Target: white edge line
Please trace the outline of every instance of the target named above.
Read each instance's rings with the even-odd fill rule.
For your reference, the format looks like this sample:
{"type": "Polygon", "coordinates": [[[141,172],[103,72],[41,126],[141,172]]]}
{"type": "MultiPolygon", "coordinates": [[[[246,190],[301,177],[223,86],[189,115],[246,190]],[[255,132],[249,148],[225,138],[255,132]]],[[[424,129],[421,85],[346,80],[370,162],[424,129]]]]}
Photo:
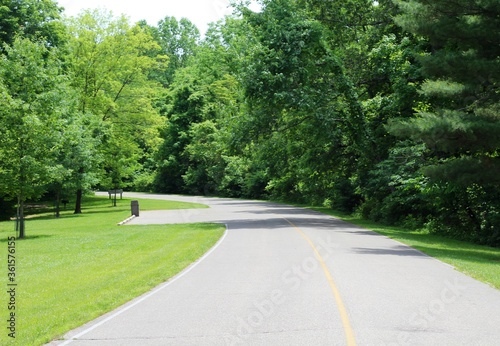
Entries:
{"type": "Polygon", "coordinates": [[[114,313],[108,317],[77,334],[59,345],[64,346],[69,344],[86,334],[111,320],[118,316],[152,296],[170,285],[188,273],[204,260],[219,247],[227,235],[229,229],[227,224],[225,224],[226,228],[225,232],[215,245],[206,253],[200,258],[192,264],[187,268],[175,276],[165,283],[155,288],[151,291],[137,300],[133,303],[114,313]]]}
{"type": "Polygon", "coordinates": [[[129,222],[135,218],[137,216],[133,215],[131,216],[123,221],[122,220],[119,224],[118,222],[118,226],[121,226],[129,222]]]}

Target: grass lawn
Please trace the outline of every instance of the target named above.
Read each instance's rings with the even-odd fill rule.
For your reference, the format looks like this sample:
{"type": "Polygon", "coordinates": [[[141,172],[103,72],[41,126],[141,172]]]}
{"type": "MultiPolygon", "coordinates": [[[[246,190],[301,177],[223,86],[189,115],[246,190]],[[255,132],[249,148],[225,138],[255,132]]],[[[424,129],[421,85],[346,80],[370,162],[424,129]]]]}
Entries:
{"type": "Polygon", "coordinates": [[[486,283],[500,290],[500,248],[495,248],[468,243],[432,234],[425,231],[412,231],[390,226],[384,226],[371,221],[333,211],[327,208],[311,208],[323,213],[328,214],[343,220],[371,230],[408,245],[453,266],[458,270],[478,280],[486,283]]]}
{"type": "MultiPolygon", "coordinates": [[[[130,199],[118,200],[118,207],[112,207],[108,197],[89,197],[83,203],[83,215],[73,215],[69,210],[62,213],[62,217],[56,220],[50,212],[26,221],[27,239],[16,241],[16,339],[12,341],[7,335],[7,321],[9,314],[7,307],[7,238],[15,234],[13,222],[0,222],[0,243],[2,267],[0,281],[2,292],[1,323],[0,345],[39,345],[61,336],[66,332],[83,324],[121,305],[167,280],[204,254],[223,234],[224,226],[211,224],[131,226],[116,226],[130,215],[130,199]]],[[[175,209],[205,207],[204,205],[156,200],[139,199],[141,210],[175,209]]]]}

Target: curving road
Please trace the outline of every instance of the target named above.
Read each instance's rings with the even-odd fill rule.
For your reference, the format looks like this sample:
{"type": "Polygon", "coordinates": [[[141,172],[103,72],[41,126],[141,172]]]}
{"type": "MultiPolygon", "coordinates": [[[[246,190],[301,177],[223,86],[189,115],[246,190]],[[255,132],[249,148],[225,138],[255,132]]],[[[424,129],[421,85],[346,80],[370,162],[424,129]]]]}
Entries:
{"type": "Polygon", "coordinates": [[[201,222],[219,222],[227,225],[227,232],[219,242],[206,256],[175,278],[118,309],[67,334],[64,341],[53,341],[52,345],[352,345],[500,345],[500,292],[456,271],[451,267],[406,246],[377,234],[310,210],[278,204],[256,201],[176,196],[129,194],[127,196],[188,201],[209,204],[209,209],[145,212],[129,223],[134,224],[201,222]]]}

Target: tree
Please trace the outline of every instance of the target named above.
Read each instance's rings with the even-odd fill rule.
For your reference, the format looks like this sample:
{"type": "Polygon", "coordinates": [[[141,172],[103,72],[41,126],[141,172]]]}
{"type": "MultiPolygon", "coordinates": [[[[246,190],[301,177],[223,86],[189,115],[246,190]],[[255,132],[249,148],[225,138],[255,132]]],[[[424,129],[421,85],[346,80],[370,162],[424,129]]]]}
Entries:
{"type": "MultiPolygon", "coordinates": [[[[61,10],[54,1],[14,0],[0,0],[0,51],[4,44],[12,45],[17,37],[28,38],[34,41],[41,41],[48,47],[60,46],[65,39],[65,32],[63,23],[59,20],[61,10]]],[[[2,218],[11,218],[11,201],[0,192],[0,201],[3,201],[2,214],[2,218]]]]}
{"type": "Polygon", "coordinates": [[[162,71],[161,75],[156,76],[165,87],[171,85],[176,71],[181,68],[187,66],[188,59],[195,55],[197,47],[200,41],[200,34],[198,29],[192,22],[185,18],[178,20],[174,17],[168,16],[158,22],[157,27],[151,27],[152,35],[159,44],[161,48],[161,54],[166,55],[169,59],[169,63],[166,69],[162,71]]]}
{"type": "MultiPolygon", "coordinates": [[[[79,100],[78,109],[81,114],[92,114],[98,116],[100,122],[94,130],[96,136],[101,139],[99,150],[102,170],[107,173],[108,178],[114,176],[114,185],[121,185],[124,179],[130,179],[136,165],[143,155],[159,143],[158,130],[160,119],[158,112],[152,105],[158,91],[157,84],[148,79],[150,70],[164,65],[166,60],[165,56],[158,56],[150,53],[158,51],[158,47],[147,30],[139,25],[130,26],[126,17],[114,19],[110,12],[87,11],[69,22],[72,38],[69,45],[70,55],[69,59],[73,86],[77,91],[79,100]]],[[[85,184],[82,180],[77,191],[75,213],[81,213],[81,200],[85,184]]],[[[84,164],[76,170],[82,179],[89,176],[84,164]]]]}
{"type": "Polygon", "coordinates": [[[17,226],[20,238],[25,238],[24,211],[24,204],[27,199],[36,197],[42,194],[45,186],[59,170],[60,166],[55,163],[59,147],[60,134],[64,126],[64,119],[69,117],[69,106],[72,101],[69,97],[67,78],[62,72],[62,66],[55,49],[47,49],[43,42],[34,43],[27,39],[16,38],[11,46],[4,45],[5,54],[0,59],[0,118],[3,125],[0,129],[0,186],[2,193],[17,198],[18,208],[18,217],[17,226]]]}
{"type": "Polygon", "coordinates": [[[47,46],[58,46],[61,42],[65,40],[65,33],[64,26],[60,19],[62,8],[58,6],[56,2],[51,0],[0,0],[0,43],[12,44],[17,36],[25,37],[35,41],[38,40],[43,40],[47,46]]]}
{"type": "Polygon", "coordinates": [[[185,192],[183,185],[184,185],[182,177],[189,167],[189,161],[185,154],[184,150],[191,140],[189,133],[191,125],[202,121],[203,98],[196,90],[200,87],[196,82],[194,73],[190,73],[194,67],[190,66],[178,72],[176,79],[172,84],[168,94],[169,109],[167,115],[168,118],[165,126],[162,130],[162,134],[163,142],[157,154],[157,160],[159,164],[155,181],[157,191],[173,193],[185,192]]]}
{"type": "Polygon", "coordinates": [[[494,244],[500,243],[500,208],[497,195],[499,182],[500,158],[498,150],[500,146],[500,101],[499,83],[500,71],[500,38],[496,31],[500,24],[500,3],[494,0],[484,1],[426,1],[396,1],[403,12],[396,20],[405,29],[428,39],[431,50],[419,57],[425,76],[429,79],[422,86],[422,93],[428,98],[428,104],[421,108],[414,119],[392,124],[392,132],[424,143],[433,154],[432,159],[426,164],[425,172],[437,184],[436,188],[441,191],[440,205],[441,215],[435,223],[435,229],[457,229],[457,233],[467,233],[477,240],[494,244]],[[468,228],[468,232],[461,231],[468,228]]]}
{"type": "Polygon", "coordinates": [[[104,133],[98,131],[100,120],[97,116],[90,113],[83,115],[77,111],[76,92],[73,91],[75,101],[72,110],[71,116],[67,121],[61,135],[61,142],[60,149],[57,154],[57,163],[61,165],[61,174],[54,178],[48,190],[56,194],[56,216],[62,198],[69,199],[69,196],[79,189],[85,191],[98,184],[101,175],[100,168],[102,161],[102,153],[99,152],[99,147],[104,133]]]}

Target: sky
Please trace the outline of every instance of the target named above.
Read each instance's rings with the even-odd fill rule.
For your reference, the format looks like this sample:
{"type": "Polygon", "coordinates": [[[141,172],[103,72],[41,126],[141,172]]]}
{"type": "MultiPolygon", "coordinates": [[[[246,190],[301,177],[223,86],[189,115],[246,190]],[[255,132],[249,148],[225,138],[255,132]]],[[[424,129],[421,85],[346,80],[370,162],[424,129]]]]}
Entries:
{"type": "Polygon", "coordinates": [[[197,26],[202,35],[206,32],[209,23],[216,21],[222,18],[227,14],[231,14],[232,10],[229,6],[230,0],[127,0],[57,0],[60,6],[64,7],[66,16],[76,16],[82,9],[95,8],[105,8],[112,11],[115,16],[122,14],[128,15],[133,23],[144,18],[151,25],[156,25],[158,21],[168,16],[173,16],[179,19],[186,17],[197,26]]]}

